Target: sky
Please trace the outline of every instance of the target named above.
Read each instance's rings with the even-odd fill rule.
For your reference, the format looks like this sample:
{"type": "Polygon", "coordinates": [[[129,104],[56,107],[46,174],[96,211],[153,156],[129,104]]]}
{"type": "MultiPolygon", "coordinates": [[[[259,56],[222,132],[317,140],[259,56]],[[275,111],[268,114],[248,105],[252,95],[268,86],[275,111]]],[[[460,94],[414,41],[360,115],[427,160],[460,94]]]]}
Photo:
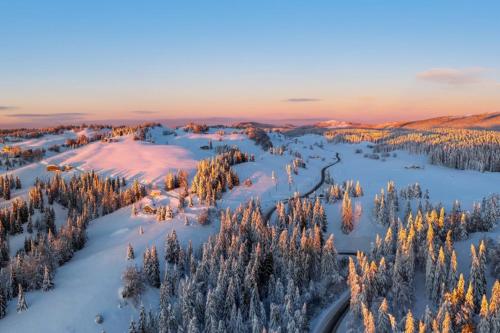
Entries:
{"type": "Polygon", "coordinates": [[[255,0],[251,1],[149,1],[81,0],[67,1],[0,1],[0,127],[105,120],[153,120],[179,118],[231,118],[259,120],[282,119],[331,119],[372,122],[418,119],[442,115],[459,115],[500,111],[500,1],[427,0],[413,1],[294,1],[255,0]]]}

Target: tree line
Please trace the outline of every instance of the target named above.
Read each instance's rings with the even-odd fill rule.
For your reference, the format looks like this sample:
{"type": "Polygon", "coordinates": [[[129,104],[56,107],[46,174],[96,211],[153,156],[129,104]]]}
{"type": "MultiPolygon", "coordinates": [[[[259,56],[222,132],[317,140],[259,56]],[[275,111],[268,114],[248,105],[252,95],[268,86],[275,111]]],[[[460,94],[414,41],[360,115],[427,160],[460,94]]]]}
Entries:
{"type": "Polygon", "coordinates": [[[406,150],[412,153],[427,155],[431,164],[436,164],[458,169],[469,169],[481,171],[500,172],[500,132],[495,131],[444,128],[424,130],[401,130],[351,129],[340,129],[326,132],[325,137],[332,142],[359,143],[365,141],[375,142],[373,153],[384,153],[400,149],[406,150]]]}

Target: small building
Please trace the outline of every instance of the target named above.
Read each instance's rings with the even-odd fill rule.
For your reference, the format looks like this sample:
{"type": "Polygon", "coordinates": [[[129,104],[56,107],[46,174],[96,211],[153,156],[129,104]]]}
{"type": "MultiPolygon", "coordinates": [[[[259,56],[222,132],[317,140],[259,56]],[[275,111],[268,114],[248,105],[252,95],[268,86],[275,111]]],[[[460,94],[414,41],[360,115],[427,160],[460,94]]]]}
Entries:
{"type": "Polygon", "coordinates": [[[149,205],[145,205],[143,209],[143,212],[147,214],[156,214],[156,209],[152,207],[149,205]]]}

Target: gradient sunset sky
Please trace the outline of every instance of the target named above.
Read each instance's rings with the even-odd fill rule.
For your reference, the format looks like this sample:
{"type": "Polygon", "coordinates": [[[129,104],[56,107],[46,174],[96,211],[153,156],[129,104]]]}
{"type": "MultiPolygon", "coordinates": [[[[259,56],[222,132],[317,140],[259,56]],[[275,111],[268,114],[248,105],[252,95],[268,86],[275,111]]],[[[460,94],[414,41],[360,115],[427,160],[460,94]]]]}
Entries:
{"type": "Polygon", "coordinates": [[[413,119],[444,115],[457,115],[500,111],[500,1],[462,1],[458,0],[400,1],[216,1],[39,1],[8,0],[0,2],[0,127],[27,124],[52,124],[93,120],[225,117],[261,120],[287,118],[322,118],[369,122],[413,119]]]}

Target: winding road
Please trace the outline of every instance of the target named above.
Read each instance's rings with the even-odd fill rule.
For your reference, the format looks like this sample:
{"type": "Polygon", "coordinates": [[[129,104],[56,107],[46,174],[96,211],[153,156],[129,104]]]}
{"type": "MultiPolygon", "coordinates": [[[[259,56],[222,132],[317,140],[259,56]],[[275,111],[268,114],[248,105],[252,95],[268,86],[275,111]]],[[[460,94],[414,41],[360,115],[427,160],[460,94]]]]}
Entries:
{"type": "MultiPolygon", "coordinates": [[[[336,305],[330,308],[326,314],[321,318],[319,323],[316,326],[313,332],[316,333],[336,333],[341,322],[344,317],[347,313],[349,309],[350,295],[350,290],[346,290],[339,298],[336,302],[336,305]]],[[[351,256],[355,256],[357,254],[354,252],[338,252],[339,255],[351,256]]]]}
{"type": "MultiPolygon", "coordinates": [[[[323,184],[325,180],[326,170],[330,167],[334,165],[339,163],[341,161],[339,153],[336,153],[336,161],[327,165],[321,169],[321,178],[319,182],[313,187],[308,191],[300,196],[302,198],[308,197],[309,195],[313,193],[320,188],[323,184]]],[[[272,215],[276,209],[276,205],[275,203],[264,215],[264,221],[268,223],[272,215]]],[[[288,202],[289,198],[280,201],[284,202],[288,202]]]]}
{"type": "MultiPolygon", "coordinates": [[[[325,333],[336,332],[339,325],[349,308],[350,292],[347,291],[343,293],[338,301],[338,305],[331,308],[327,314],[325,314],[320,323],[316,326],[315,333],[325,333]]],[[[341,162],[340,154],[336,152],[336,161],[327,165],[321,169],[321,179],[317,184],[308,191],[299,197],[303,198],[307,197],[320,188],[324,183],[327,169],[341,162]]],[[[273,205],[264,215],[265,222],[268,223],[276,209],[276,205],[273,205]]],[[[357,252],[338,252],[338,255],[355,256],[357,252]]],[[[280,201],[286,202],[290,199],[288,198],[280,201]]]]}

